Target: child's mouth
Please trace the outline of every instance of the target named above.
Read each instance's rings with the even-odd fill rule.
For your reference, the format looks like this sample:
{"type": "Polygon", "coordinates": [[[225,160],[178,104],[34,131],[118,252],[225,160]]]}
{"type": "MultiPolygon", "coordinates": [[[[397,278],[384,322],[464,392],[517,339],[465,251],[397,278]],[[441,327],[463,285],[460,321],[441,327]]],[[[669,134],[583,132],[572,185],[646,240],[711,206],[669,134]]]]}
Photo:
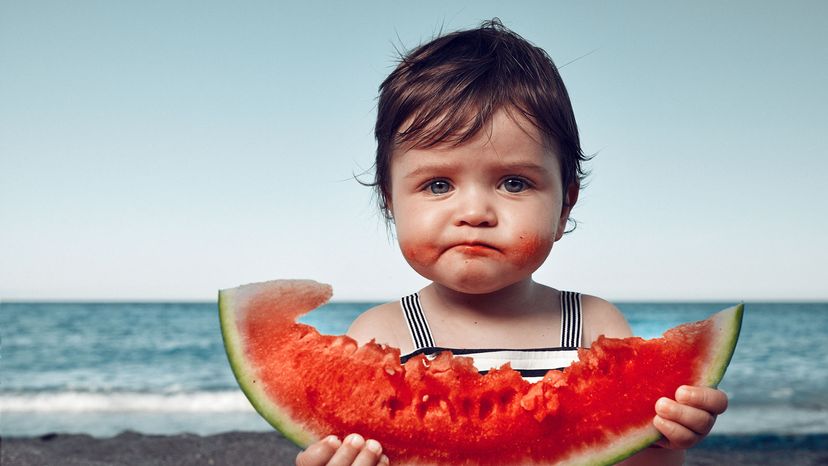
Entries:
{"type": "Polygon", "coordinates": [[[462,243],[455,246],[454,248],[465,254],[478,256],[489,255],[500,252],[497,248],[488,244],[484,243],[474,242],[469,243],[462,243]]]}

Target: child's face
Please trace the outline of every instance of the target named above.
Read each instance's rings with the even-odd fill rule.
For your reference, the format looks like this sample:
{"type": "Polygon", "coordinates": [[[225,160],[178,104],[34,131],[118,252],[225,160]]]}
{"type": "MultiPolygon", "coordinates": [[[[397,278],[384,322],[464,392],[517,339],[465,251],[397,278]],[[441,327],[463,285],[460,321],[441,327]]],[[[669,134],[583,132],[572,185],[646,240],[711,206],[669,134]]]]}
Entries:
{"type": "Polygon", "coordinates": [[[422,276],[457,291],[476,294],[492,292],[528,278],[546,259],[554,242],[562,237],[570,207],[564,207],[564,192],[569,193],[568,206],[574,204],[578,190],[577,185],[562,188],[560,165],[557,157],[544,145],[538,131],[530,122],[501,110],[493,118],[490,131],[483,130],[467,143],[457,147],[448,146],[426,149],[400,149],[393,154],[390,171],[391,179],[390,205],[400,247],[408,263],[422,276]]]}

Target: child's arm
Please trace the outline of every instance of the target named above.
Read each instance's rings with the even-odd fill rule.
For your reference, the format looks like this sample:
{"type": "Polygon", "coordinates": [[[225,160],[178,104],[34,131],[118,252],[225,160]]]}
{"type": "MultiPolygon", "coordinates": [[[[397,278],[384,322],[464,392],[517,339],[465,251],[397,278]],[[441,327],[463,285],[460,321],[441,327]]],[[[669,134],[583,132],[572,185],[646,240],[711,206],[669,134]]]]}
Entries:
{"type": "Polygon", "coordinates": [[[334,436],[327,437],[311,445],[306,449],[298,454],[296,458],[296,466],[324,466],[328,465],[347,466],[362,466],[389,465],[389,460],[382,452],[380,444],[374,440],[365,441],[361,435],[351,433],[343,442],[334,436]]]}

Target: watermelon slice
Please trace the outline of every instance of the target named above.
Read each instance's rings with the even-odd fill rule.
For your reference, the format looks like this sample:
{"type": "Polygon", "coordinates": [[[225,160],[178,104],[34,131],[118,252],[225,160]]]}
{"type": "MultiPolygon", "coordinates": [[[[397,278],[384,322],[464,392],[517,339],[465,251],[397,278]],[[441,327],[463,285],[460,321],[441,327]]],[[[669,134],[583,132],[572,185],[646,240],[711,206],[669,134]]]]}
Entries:
{"type": "Polygon", "coordinates": [[[352,432],[378,440],[394,464],[543,464],[594,465],[613,464],[650,445],[660,437],[652,424],[656,399],[672,395],[681,384],[716,386],[722,377],[734,351],[740,329],[743,310],[742,304],[718,313],[706,320],[679,326],[652,340],[599,338],[590,349],[579,350],[579,361],[562,371],[550,371],[542,380],[531,385],[507,365],[480,376],[469,359],[444,353],[433,359],[414,357],[401,365],[399,349],[373,343],[360,346],[348,336],[320,335],[313,327],[295,322],[297,317],[327,302],[332,294],[330,286],[310,281],[278,280],[219,291],[221,326],[227,353],[238,383],[259,414],[302,448],[331,433],[341,437],[352,432]]]}

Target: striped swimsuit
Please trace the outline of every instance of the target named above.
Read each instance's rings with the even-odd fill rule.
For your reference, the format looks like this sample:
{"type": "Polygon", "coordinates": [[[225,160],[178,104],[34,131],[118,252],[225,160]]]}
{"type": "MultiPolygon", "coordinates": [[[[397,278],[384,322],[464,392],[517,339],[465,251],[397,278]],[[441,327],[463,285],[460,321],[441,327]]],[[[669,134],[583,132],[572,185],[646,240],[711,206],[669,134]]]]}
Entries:
{"type": "Polygon", "coordinates": [[[415,355],[424,354],[428,357],[433,357],[440,352],[448,350],[454,354],[472,357],[475,367],[484,375],[490,368],[498,368],[507,362],[526,379],[531,382],[539,380],[551,369],[561,370],[577,359],[577,350],[581,346],[582,324],[581,297],[579,293],[561,291],[562,317],[560,343],[558,347],[524,349],[488,349],[448,348],[435,346],[434,341],[417,293],[404,297],[400,301],[408,328],[413,341],[414,351],[400,357],[403,363],[415,355]]]}

